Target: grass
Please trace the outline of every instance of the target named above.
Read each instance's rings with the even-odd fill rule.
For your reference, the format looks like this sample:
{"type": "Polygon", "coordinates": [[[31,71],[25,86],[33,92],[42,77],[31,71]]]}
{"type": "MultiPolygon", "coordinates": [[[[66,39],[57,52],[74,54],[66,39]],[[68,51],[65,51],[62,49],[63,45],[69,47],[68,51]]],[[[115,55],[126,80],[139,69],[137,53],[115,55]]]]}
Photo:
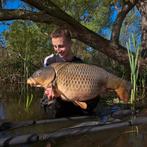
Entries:
{"type": "Polygon", "coordinates": [[[25,110],[28,111],[29,111],[29,109],[32,103],[33,99],[33,94],[29,95],[31,96],[27,95],[25,105],[25,110]]]}
{"type": "Polygon", "coordinates": [[[139,67],[138,63],[139,55],[141,48],[140,46],[137,47],[134,35],[132,34],[131,38],[129,38],[129,40],[126,45],[127,45],[127,48],[129,60],[131,72],[131,87],[132,85],[131,92],[131,99],[130,99],[133,109],[135,108],[136,100],[138,91],[137,87],[138,75],[139,71],[139,67]],[[134,50],[135,48],[135,53],[131,52],[132,47],[134,50]]]}

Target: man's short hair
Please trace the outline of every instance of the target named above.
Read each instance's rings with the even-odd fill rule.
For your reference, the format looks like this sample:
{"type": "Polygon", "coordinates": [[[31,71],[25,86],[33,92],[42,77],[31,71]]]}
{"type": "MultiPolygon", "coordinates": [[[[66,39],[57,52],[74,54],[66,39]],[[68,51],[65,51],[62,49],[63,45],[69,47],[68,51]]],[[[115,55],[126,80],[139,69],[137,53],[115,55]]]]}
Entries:
{"type": "Polygon", "coordinates": [[[53,38],[61,37],[65,37],[66,39],[70,41],[71,39],[71,35],[69,31],[69,30],[61,28],[59,28],[57,29],[51,33],[50,37],[53,38]]]}

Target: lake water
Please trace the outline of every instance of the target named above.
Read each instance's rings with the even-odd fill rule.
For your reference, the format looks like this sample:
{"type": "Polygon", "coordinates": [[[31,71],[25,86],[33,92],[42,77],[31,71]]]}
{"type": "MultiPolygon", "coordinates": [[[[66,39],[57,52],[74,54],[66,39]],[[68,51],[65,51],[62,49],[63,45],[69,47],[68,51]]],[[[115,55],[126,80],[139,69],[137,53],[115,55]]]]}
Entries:
{"type": "MultiPolygon", "coordinates": [[[[129,127],[113,129],[102,130],[100,131],[95,131],[87,133],[81,135],[69,136],[68,135],[54,140],[46,141],[40,141],[33,143],[29,144],[13,145],[16,147],[16,146],[21,147],[83,147],[138,147],[146,147],[147,145],[147,125],[141,125],[137,127],[129,127]]],[[[20,93],[18,89],[12,85],[7,86],[1,85],[0,92],[0,113],[1,125],[3,121],[4,122],[27,122],[27,124],[29,120],[36,120],[36,121],[49,119],[47,115],[41,107],[39,102],[42,94],[42,91],[36,91],[37,94],[33,97],[33,101],[31,105],[27,111],[26,112],[25,105],[25,100],[20,99],[20,93]]],[[[24,127],[20,127],[7,130],[3,131],[0,132],[0,140],[6,137],[13,136],[19,136],[21,135],[34,133],[39,134],[43,134],[48,133],[46,134],[65,128],[74,126],[85,122],[94,121],[98,121],[98,118],[82,118],[84,119],[69,120],[59,121],[47,123],[42,123],[35,125],[27,125],[24,127]]],[[[145,110],[144,115],[145,116],[146,112],[145,110]]]]}

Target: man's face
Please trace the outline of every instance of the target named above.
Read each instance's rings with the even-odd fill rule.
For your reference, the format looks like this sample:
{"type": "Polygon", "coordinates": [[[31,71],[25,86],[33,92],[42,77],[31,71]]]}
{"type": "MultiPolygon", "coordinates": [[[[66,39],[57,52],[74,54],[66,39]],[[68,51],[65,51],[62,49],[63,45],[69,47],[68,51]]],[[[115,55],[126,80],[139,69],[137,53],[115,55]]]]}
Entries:
{"type": "Polygon", "coordinates": [[[71,48],[71,41],[67,41],[64,37],[55,37],[57,38],[52,38],[52,44],[55,51],[62,57],[63,57],[63,58],[68,56],[69,54],[70,56],[71,48]]]}

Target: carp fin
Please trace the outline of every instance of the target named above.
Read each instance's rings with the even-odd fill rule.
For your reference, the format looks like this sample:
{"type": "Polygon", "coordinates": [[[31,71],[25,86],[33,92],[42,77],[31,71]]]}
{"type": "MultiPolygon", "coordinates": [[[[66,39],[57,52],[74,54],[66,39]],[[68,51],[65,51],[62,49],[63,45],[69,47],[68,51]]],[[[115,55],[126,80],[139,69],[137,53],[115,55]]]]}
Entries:
{"type": "Polygon", "coordinates": [[[79,106],[83,109],[87,109],[87,103],[86,102],[74,101],[73,103],[79,106]]]}

